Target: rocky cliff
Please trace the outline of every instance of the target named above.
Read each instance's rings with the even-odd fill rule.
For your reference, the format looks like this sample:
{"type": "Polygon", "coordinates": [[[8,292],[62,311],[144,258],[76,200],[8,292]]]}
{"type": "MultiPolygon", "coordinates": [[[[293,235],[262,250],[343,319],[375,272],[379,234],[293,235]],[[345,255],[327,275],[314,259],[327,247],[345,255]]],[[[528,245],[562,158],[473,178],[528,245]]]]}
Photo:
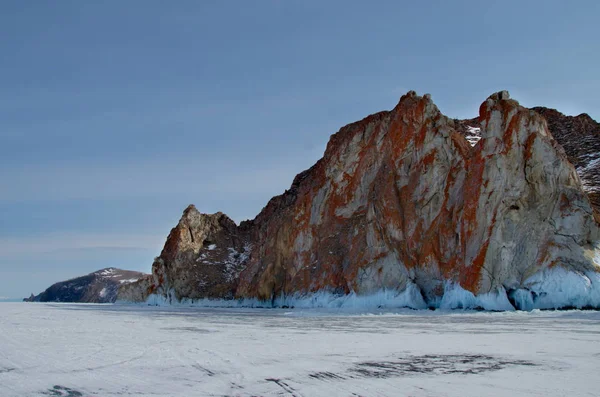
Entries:
{"type": "Polygon", "coordinates": [[[147,275],[139,272],[123,270],[115,268],[106,268],[81,277],[76,278],[54,284],[38,295],[32,295],[23,301],[36,302],[66,302],[89,303],[111,303],[115,302],[119,288],[123,285],[129,284],[137,281],[147,275]]]}
{"type": "Polygon", "coordinates": [[[576,170],[549,131],[547,121],[537,112],[522,107],[505,92],[494,93],[481,106],[475,126],[445,117],[428,97],[408,92],[393,110],[378,113],[344,127],[331,137],[322,160],[296,177],[289,191],[272,199],[254,220],[237,225],[223,214],[205,215],[190,206],[170,234],[161,255],[153,262],[153,275],[120,289],[119,299],[129,301],[173,301],[223,298],[270,305],[319,304],[351,300],[381,304],[415,307],[511,309],[600,306],[600,286],[598,248],[599,235],[591,204],[576,170]]]}
{"type": "Polygon", "coordinates": [[[196,299],[203,298],[234,299],[239,281],[239,273],[245,268],[251,248],[248,227],[237,226],[233,220],[221,213],[211,215],[199,213],[192,204],[185,211],[177,226],[171,230],[160,256],[156,258],[152,266],[152,274],[131,285],[124,285],[119,294],[119,300],[132,301],[143,301],[152,294],[178,300],[183,298],[196,299]]]}
{"type": "MultiPolygon", "coordinates": [[[[564,149],[568,159],[575,167],[582,182],[582,187],[589,197],[595,212],[596,219],[600,222],[600,124],[592,119],[589,115],[584,113],[577,116],[568,116],[554,109],[542,107],[531,108],[547,120],[549,131],[554,138],[564,149]]],[[[455,120],[459,132],[473,145],[481,138],[479,120],[478,118],[462,120],[455,120]]]]}
{"type": "Polygon", "coordinates": [[[556,110],[542,107],[535,107],[534,110],[546,118],[549,129],[555,138],[563,147],[570,161],[575,167],[582,181],[582,185],[584,190],[588,195],[596,212],[597,219],[600,220],[600,179],[600,124],[593,120],[589,115],[584,113],[574,117],[565,115],[556,110]]]}

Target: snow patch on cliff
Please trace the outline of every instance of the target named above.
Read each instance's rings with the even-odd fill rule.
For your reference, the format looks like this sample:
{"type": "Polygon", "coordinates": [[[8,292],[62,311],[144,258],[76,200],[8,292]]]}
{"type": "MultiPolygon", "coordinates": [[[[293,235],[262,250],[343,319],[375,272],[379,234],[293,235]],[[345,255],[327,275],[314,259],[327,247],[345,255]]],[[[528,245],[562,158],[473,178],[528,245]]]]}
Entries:
{"type": "Polygon", "coordinates": [[[136,282],[140,279],[138,278],[133,278],[129,279],[119,280],[119,283],[122,284],[127,284],[136,282]]]}
{"type": "Polygon", "coordinates": [[[471,146],[475,146],[479,141],[481,138],[481,128],[475,127],[467,126],[467,133],[465,137],[471,146]]]}
{"type": "Polygon", "coordinates": [[[592,170],[599,165],[600,165],[600,152],[598,153],[594,153],[585,155],[585,157],[587,157],[588,162],[585,166],[581,166],[577,168],[578,173],[583,173],[592,170]]]}
{"type": "Polygon", "coordinates": [[[249,256],[252,246],[251,244],[246,244],[243,249],[243,250],[239,252],[233,248],[228,248],[228,258],[222,263],[225,265],[224,274],[228,282],[230,282],[238,278],[240,273],[245,267],[244,265],[249,256]]]}

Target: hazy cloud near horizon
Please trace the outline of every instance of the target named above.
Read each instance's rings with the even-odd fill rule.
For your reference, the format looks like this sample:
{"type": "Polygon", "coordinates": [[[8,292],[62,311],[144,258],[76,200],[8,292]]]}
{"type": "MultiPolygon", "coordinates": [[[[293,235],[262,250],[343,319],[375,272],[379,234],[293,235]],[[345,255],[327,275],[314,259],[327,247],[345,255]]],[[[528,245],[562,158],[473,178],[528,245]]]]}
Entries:
{"type": "Polygon", "coordinates": [[[183,0],[170,4],[156,0],[85,2],[67,0],[53,3],[8,0],[0,3],[0,143],[0,295],[19,298],[44,289],[53,282],[113,266],[148,272],[168,233],[188,204],[194,203],[202,213],[224,212],[237,221],[254,217],[273,195],[283,192],[299,172],[311,166],[322,155],[329,136],[344,125],[378,111],[392,108],[407,90],[432,94],[433,100],[450,118],[476,117],[480,103],[492,92],[505,89],[525,106],[545,105],[573,115],[585,112],[600,120],[600,80],[599,1],[581,1],[574,4],[561,1],[528,2],[432,1],[428,3],[335,1],[200,2],[183,0]]]}

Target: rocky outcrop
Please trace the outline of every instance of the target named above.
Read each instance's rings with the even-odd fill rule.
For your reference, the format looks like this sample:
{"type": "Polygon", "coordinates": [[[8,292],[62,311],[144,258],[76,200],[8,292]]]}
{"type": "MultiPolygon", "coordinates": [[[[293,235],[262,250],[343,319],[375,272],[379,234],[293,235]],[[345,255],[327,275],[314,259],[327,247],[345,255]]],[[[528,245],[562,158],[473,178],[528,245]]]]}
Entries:
{"type": "Polygon", "coordinates": [[[589,196],[593,206],[596,211],[596,218],[600,222],[600,124],[593,120],[589,115],[584,113],[577,116],[567,116],[556,110],[542,107],[535,107],[534,110],[546,118],[548,123],[548,127],[554,137],[563,147],[570,161],[575,167],[582,181],[583,188],[589,196]]]}
{"type": "MultiPolygon", "coordinates": [[[[596,220],[600,223],[600,124],[593,120],[589,115],[584,113],[574,117],[565,115],[557,110],[543,107],[531,108],[544,117],[547,121],[549,131],[554,138],[564,149],[568,159],[575,167],[582,182],[582,187],[587,194],[595,211],[596,220]]],[[[481,130],[478,117],[473,119],[455,120],[457,131],[464,135],[467,140],[473,145],[481,138],[481,130]]]]}
{"type": "Polygon", "coordinates": [[[210,215],[200,213],[191,204],[185,211],[177,226],[171,230],[160,256],[156,258],[152,266],[152,275],[144,278],[137,284],[123,286],[119,295],[119,300],[132,301],[144,301],[150,293],[162,296],[169,301],[182,299],[215,298],[233,299],[235,295],[239,274],[247,260],[251,247],[247,228],[239,227],[228,217],[221,213],[210,215]]]}
{"type": "Polygon", "coordinates": [[[111,303],[115,302],[119,288],[124,285],[133,283],[147,275],[143,273],[113,268],[107,268],[88,274],[88,275],[56,283],[38,295],[33,295],[23,300],[30,302],[66,302],[89,303],[111,303]]]}
{"type": "Polygon", "coordinates": [[[177,227],[172,230],[162,252],[153,265],[153,276],[122,289],[120,295],[124,300],[145,301],[150,295],[164,299],[236,298],[275,303],[291,298],[327,293],[333,296],[374,296],[382,292],[405,296],[410,307],[479,307],[495,309],[568,306],[576,293],[579,306],[595,305],[595,287],[600,301],[597,249],[599,235],[592,208],[577,173],[560,146],[549,133],[546,120],[536,112],[519,106],[505,91],[491,95],[481,106],[477,126],[468,126],[479,139],[467,140],[460,131],[467,125],[443,116],[429,96],[408,92],[392,111],[380,112],[343,128],[331,137],[323,158],[308,170],[298,175],[287,192],[272,199],[256,218],[237,226],[223,214],[204,215],[189,207],[177,227]],[[550,301],[546,297],[557,284],[560,290],[560,273],[552,269],[561,269],[583,283],[583,288],[550,301]],[[558,284],[547,281],[559,277],[558,284]]]}

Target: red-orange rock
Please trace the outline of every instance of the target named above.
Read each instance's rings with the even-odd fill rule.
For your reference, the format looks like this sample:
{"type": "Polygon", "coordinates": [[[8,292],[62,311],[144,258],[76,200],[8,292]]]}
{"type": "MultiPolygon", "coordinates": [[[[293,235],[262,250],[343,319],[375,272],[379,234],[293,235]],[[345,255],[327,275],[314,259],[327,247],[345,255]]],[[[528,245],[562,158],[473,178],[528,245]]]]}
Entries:
{"type": "Polygon", "coordinates": [[[177,228],[173,229],[164,250],[153,266],[154,280],[124,288],[121,299],[142,300],[147,298],[147,291],[182,298],[253,298],[269,301],[276,297],[324,291],[339,294],[369,295],[382,290],[402,291],[417,286],[427,304],[438,307],[449,285],[458,285],[476,295],[523,289],[529,277],[553,265],[575,272],[596,272],[596,245],[599,235],[590,204],[575,170],[548,131],[544,118],[509,99],[507,91],[489,97],[480,107],[481,140],[472,147],[455,128],[455,122],[441,114],[428,95],[422,97],[411,91],[403,96],[393,111],[381,112],[344,127],[331,137],[324,155],[313,167],[297,176],[289,190],[271,200],[255,219],[236,226],[230,221],[215,221],[223,214],[203,215],[189,208],[177,228]],[[198,268],[197,259],[210,254],[214,236],[219,236],[217,247],[240,254],[232,272],[225,264],[225,252],[211,261],[212,267],[198,268]],[[197,283],[204,278],[209,283],[200,288],[197,283]],[[198,235],[191,243],[188,235],[198,235]]]}

